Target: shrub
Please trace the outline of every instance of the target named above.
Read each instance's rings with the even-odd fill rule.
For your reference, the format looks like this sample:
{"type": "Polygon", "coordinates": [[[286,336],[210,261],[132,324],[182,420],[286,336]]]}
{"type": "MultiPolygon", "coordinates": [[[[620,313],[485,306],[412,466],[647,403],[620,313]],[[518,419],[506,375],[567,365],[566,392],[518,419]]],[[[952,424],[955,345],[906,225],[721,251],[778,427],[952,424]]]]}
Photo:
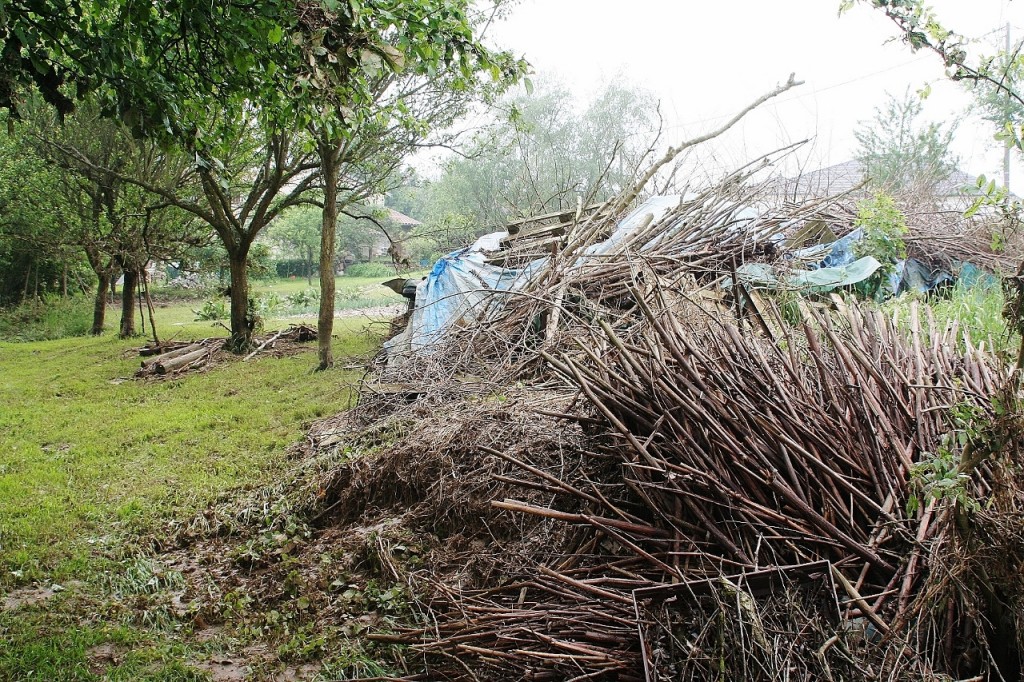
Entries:
{"type": "Polygon", "coordinates": [[[892,197],[881,191],[872,197],[859,202],[857,206],[858,211],[854,225],[863,231],[863,238],[854,245],[853,252],[857,258],[872,256],[882,265],[869,279],[856,288],[868,297],[877,297],[881,295],[885,284],[894,270],[897,262],[906,258],[907,252],[904,240],[908,232],[904,216],[892,197]]]}
{"type": "Polygon", "coordinates": [[[193,310],[196,316],[195,321],[213,321],[225,319],[228,315],[228,309],[227,304],[224,300],[217,298],[205,300],[201,309],[197,310],[193,310]]]}
{"type": "Polygon", "coordinates": [[[345,271],[345,276],[352,277],[380,277],[384,278],[397,276],[398,271],[394,265],[388,262],[368,262],[364,263],[355,263],[348,266],[345,271]]]}
{"type": "Polygon", "coordinates": [[[50,340],[87,335],[92,329],[93,301],[91,297],[84,295],[66,297],[50,294],[41,299],[26,300],[17,306],[0,311],[0,339],[8,341],[31,341],[50,340]]]}
{"type": "Polygon", "coordinates": [[[859,202],[857,206],[858,211],[854,225],[863,230],[863,238],[853,246],[856,257],[873,256],[882,264],[882,269],[886,275],[893,272],[895,263],[906,258],[906,245],[904,240],[908,232],[904,216],[891,196],[884,193],[879,193],[872,197],[859,202]]]}
{"type": "Polygon", "coordinates": [[[309,308],[319,304],[319,292],[311,287],[286,296],[285,301],[289,307],[303,309],[309,308]]]}

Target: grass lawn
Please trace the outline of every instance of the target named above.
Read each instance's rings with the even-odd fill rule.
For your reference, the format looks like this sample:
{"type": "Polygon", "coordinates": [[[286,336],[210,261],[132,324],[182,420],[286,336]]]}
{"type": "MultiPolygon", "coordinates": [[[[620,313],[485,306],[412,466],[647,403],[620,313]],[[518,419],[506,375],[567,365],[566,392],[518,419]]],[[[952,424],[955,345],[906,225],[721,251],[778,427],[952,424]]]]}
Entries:
{"type": "MultiPolygon", "coordinates": [[[[187,518],[227,491],[254,486],[283,471],[288,446],[300,440],[309,421],[348,408],[359,369],[314,373],[315,347],[297,356],[229,363],[175,380],[145,383],[129,379],[140,361],[132,351],[141,341],[119,341],[112,331],[103,336],[20,343],[0,343],[0,607],[0,680],[204,680],[207,674],[186,664],[206,645],[188,644],[180,637],[182,624],[147,622],[110,606],[107,598],[112,586],[135,574],[142,589],[156,578],[137,575],[140,560],[154,551],[143,539],[160,539],[170,521],[187,518]],[[67,588],[46,601],[10,604],[28,589],[52,589],[54,585],[67,588]],[[109,660],[95,653],[111,647],[120,653],[109,660]]],[[[157,308],[157,327],[162,336],[201,337],[226,334],[208,322],[193,322],[189,302],[157,308]]],[[[366,318],[354,317],[336,320],[335,355],[340,361],[373,352],[380,339],[366,332],[366,318]]],[[[287,320],[269,320],[269,329],[283,327],[287,320]]],[[[108,327],[117,320],[113,308],[108,327]]]]}

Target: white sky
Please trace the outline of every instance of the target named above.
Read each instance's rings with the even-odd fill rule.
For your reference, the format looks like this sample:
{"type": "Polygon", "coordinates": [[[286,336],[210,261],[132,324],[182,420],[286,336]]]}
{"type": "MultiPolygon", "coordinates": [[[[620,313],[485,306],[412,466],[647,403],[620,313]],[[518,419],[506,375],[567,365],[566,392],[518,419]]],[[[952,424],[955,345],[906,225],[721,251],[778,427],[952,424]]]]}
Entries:
{"type": "MultiPolygon", "coordinates": [[[[523,0],[506,21],[490,28],[490,42],[526,57],[539,75],[552,74],[570,86],[578,96],[585,99],[611,78],[624,78],[648,90],[661,100],[666,126],[665,143],[675,143],[714,128],[793,72],[806,84],[763,107],[706,153],[729,167],[793,141],[813,136],[814,147],[803,153],[802,163],[811,169],[851,159],[857,145],[852,133],[859,121],[870,120],[888,91],[898,95],[932,84],[933,94],[925,101],[923,117],[936,121],[964,118],[971,101],[961,87],[944,79],[940,58],[928,52],[912,53],[903,43],[887,41],[896,29],[880,12],[860,4],[839,18],[839,0],[722,0],[707,2],[670,0],[523,0]]],[[[1014,39],[1024,38],[1024,0],[931,0],[944,25],[972,38],[990,34],[974,49],[991,54],[993,41],[1002,41],[1004,24],[1011,22],[1014,39]]],[[[992,141],[992,127],[979,120],[964,120],[953,145],[965,171],[1001,177],[1002,150],[992,141]]],[[[1024,188],[1024,177],[1018,163],[1010,186],[1024,188]]]]}

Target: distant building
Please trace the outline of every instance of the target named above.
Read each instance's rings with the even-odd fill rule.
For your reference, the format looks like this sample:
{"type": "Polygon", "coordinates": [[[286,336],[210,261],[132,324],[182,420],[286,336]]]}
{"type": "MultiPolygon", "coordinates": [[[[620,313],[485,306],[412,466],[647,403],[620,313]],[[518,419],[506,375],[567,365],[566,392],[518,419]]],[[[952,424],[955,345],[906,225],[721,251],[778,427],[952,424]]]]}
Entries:
{"type": "MultiPolygon", "coordinates": [[[[866,196],[871,192],[864,187],[865,177],[864,167],[859,161],[851,160],[842,163],[774,181],[770,189],[772,193],[784,199],[793,201],[849,194],[855,198],[866,196]]],[[[969,203],[977,196],[977,177],[960,170],[954,170],[948,178],[938,183],[933,196],[941,206],[949,208],[962,207],[969,203]]]]}

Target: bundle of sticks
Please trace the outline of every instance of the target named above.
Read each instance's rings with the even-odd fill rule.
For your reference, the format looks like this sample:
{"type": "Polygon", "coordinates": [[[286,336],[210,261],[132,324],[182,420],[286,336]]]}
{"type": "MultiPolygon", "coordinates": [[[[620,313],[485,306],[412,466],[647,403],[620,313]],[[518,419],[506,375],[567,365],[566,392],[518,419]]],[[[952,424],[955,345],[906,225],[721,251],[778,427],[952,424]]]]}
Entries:
{"type": "MultiPolygon", "coordinates": [[[[581,544],[567,549],[559,562],[526,567],[506,585],[467,593],[438,585],[426,607],[432,626],[384,636],[426,654],[433,675],[462,679],[466,660],[490,679],[664,679],[682,667],[703,679],[719,679],[719,664],[694,664],[708,653],[668,627],[653,635],[647,613],[667,600],[638,600],[636,594],[656,588],[686,589],[668,600],[684,605],[695,581],[728,579],[727,585],[770,567],[824,565],[841,603],[844,626],[813,612],[786,615],[802,651],[822,651],[821,656],[761,657],[752,643],[733,642],[749,655],[733,657],[748,679],[824,679],[855,675],[902,679],[995,670],[982,654],[991,649],[983,617],[965,589],[936,592],[933,548],[950,544],[958,494],[974,500],[991,496],[996,475],[988,463],[969,468],[961,450],[969,439],[949,437],[970,429],[950,416],[967,414],[980,423],[992,418],[993,402],[1005,378],[969,339],[960,347],[956,328],[937,329],[925,309],[913,307],[909,338],[879,312],[834,300],[834,311],[800,304],[801,323],[793,327],[774,304],[762,306],[760,325],[694,309],[683,316],[660,287],[629,291],[635,307],[616,321],[577,327],[569,345],[540,353],[551,372],[580,393],[579,424],[593,432],[593,451],[583,455],[614,463],[622,476],[601,480],[571,480],[518,459],[523,487],[551,491],[550,507],[499,499],[495,508],[585,528],[581,544]],[[962,466],[937,491],[914,485],[943,452],[962,466]],[[654,652],[674,651],[659,678],[654,652]]],[[[767,623],[760,601],[748,596],[731,598],[735,618],[767,623]]],[[[806,580],[786,586],[799,592],[806,580]]]]}
{"type": "MultiPolygon", "coordinates": [[[[523,288],[494,294],[494,307],[481,323],[452,331],[446,347],[400,369],[410,381],[418,369],[434,383],[470,370],[499,385],[517,383],[576,391],[575,407],[561,416],[587,431],[590,445],[573,454],[605,473],[588,477],[481,446],[480,457],[503,457],[521,472],[495,482],[549,495],[547,505],[507,498],[492,502],[499,513],[576,526],[573,543],[537,554],[536,564],[503,564],[501,583],[471,588],[438,582],[427,569],[415,575],[422,624],[374,636],[422,655],[427,679],[632,680],[687,679],[1017,679],[1021,672],[1024,601],[1024,502],[1015,479],[1018,425],[993,438],[990,427],[1004,421],[1009,373],[962,329],[936,326],[927,306],[913,305],[905,324],[840,297],[783,295],[775,302],[738,284],[737,267],[755,260],[785,269],[780,237],[809,223],[851,214],[827,200],[771,208],[761,204],[756,163],[655,213],[632,216],[629,230],[616,230],[655,166],[623,194],[540,233],[549,258],[523,288]],[[752,588],[754,577],[773,588],[767,596],[752,588]]],[[[537,244],[514,244],[505,261],[514,267],[537,255],[537,244]]]]}

